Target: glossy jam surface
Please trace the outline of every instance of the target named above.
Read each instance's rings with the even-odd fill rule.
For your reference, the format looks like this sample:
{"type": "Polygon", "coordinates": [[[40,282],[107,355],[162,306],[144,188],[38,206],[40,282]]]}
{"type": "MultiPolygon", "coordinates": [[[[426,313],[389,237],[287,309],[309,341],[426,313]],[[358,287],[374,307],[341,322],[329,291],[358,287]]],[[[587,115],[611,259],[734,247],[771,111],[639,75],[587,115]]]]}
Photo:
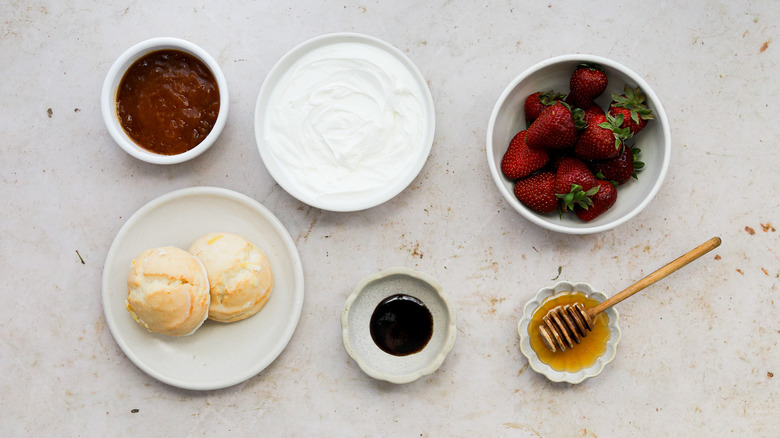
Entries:
{"type": "Polygon", "coordinates": [[[605,353],[607,344],[610,338],[610,332],[607,314],[601,313],[596,316],[593,329],[571,350],[551,352],[546,346],[539,332],[539,326],[543,324],[542,319],[549,310],[561,305],[571,304],[579,302],[587,309],[596,305],[600,302],[587,296],[582,292],[565,292],[546,299],[534,313],[528,328],[531,348],[536,352],[540,360],[557,371],[576,372],[589,367],[596,363],[597,359],[605,353]]]}
{"type": "Polygon", "coordinates": [[[397,294],[384,299],[373,312],[370,323],[370,331],[373,340],[378,347],[389,354],[397,356],[404,356],[419,352],[425,347],[431,338],[433,331],[433,319],[429,310],[419,299],[403,294],[397,294]]]}
{"type": "Polygon", "coordinates": [[[163,155],[176,155],[192,149],[206,138],[213,128],[218,116],[220,105],[220,94],[214,75],[204,63],[190,54],[175,50],[159,50],[144,56],[134,63],[124,75],[117,91],[117,114],[124,130],[139,146],[151,152],[163,155]]]}

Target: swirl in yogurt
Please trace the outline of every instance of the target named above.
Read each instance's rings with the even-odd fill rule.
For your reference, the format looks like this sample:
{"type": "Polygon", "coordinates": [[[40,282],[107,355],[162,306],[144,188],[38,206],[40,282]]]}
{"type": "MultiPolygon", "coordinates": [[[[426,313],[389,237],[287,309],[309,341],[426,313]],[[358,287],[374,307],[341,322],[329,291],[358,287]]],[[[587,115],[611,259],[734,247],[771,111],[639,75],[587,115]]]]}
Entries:
{"type": "Polygon", "coordinates": [[[266,118],[263,135],[269,150],[283,166],[286,176],[295,182],[306,196],[316,199],[342,199],[365,198],[376,195],[411,169],[424,147],[426,114],[423,106],[424,96],[408,68],[392,55],[372,45],[345,42],[322,47],[309,52],[292,65],[270,97],[268,108],[270,117],[266,118]]]}

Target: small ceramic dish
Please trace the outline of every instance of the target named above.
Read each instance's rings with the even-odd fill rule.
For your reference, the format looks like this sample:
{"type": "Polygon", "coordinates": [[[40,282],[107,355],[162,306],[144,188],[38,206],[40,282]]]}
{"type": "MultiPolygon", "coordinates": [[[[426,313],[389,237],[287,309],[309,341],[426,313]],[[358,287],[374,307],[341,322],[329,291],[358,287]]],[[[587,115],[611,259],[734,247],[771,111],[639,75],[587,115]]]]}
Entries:
{"type": "Polygon", "coordinates": [[[335,33],[315,37],[293,48],[276,63],[263,82],[256,103],[254,124],[256,141],[263,163],[276,182],[293,197],[311,206],[331,211],[348,212],[367,209],[386,202],[404,190],[417,177],[428,157],[434,140],[435,116],[433,100],[425,79],[412,61],[401,51],[383,40],[356,33],[335,33]]]}
{"type": "Polygon", "coordinates": [[[455,309],[450,300],[437,281],[429,275],[403,267],[395,267],[366,277],[359,282],[347,299],[344,305],[341,318],[343,343],[347,352],[365,373],[374,378],[398,384],[411,382],[423,376],[431,374],[439,368],[453,347],[456,337],[456,320],[455,309]],[[404,294],[415,298],[422,302],[430,312],[433,320],[433,331],[430,340],[419,352],[403,356],[395,356],[384,351],[373,341],[370,329],[371,318],[376,308],[383,300],[397,294],[404,294]]]}
{"type": "Polygon", "coordinates": [[[508,85],[498,99],[490,117],[486,142],[487,157],[490,171],[497,188],[511,207],[532,223],[553,231],[571,234],[587,234],[606,231],[626,222],[641,212],[651,201],[660,189],[668,170],[671,154],[671,137],[668,119],[660,100],[647,82],[635,72],[615,61],[594,55],[577,54],[560,56],[543,61],[525,70],[508,85]],[[646,95],[646,102],[656,118],[627,143],[640,149],[639,159],[646,164],[637,177],[620,186],[617,200],[614,206],[603,214],[589,222],[580,221],[574,214],[566,214],[561,217],[556,213],[540,214],[523,205],[514,194],[514,182],[506,178],[501,171],[501,160],[512,138],[520,131],[526,129],[524,102],[529,95],[539,91],[555,90],[564,93],[569,92],[569,78],[579,63],[594,63],[600,65],[608,76],[608,88],[596,101],[603,108],[608,108],[612,94],[622,94],[625,85],[635,88],[639,86],[646,95]]]}
{"type": "Polygon", "coordinates": [[[543,375],[552,381],[576,384],[580,383],[586,379],[599,375],[608,363],[615,359],[616,349],[621,337],[621,332],[618,324],[619,314],[613,307],[604,311],[608,319],[608,326],[610,333],[605,352],[599,357],[593,365],[575,372],[559,371],[554,369],[549,365],[541,361],[537,353],[531,346],[531,341],[529,333],[529,326],[534,313],[548,298],[555,297],[562,293],[581,292],[586,296],[602,302],[608,298],[604,293],[593,289],[590,284],[583,282],[574,283],[563,281],[551,286],[540,289],[535,296],[524,307],[522,317],[518,324],[517,330],[520,337],[520,348],[522,353],[528,360],[529,364],[533,370],[543,375]]]}
{"type": "Polygon", "coordinates": [[[126,50],[113,64],[109,70],[104,81],[101,96],[101,104],[102,116],[107,129],[114,140],[123,150],[132,156],[143,161],[155,164],[175,164],[190,160],[200,155],[212,146],[222,132],[228,118],[229,99],[227,81],[218,63],[202,48],[188,41],[175,38],[161,37],[147,40],[139,43],[126,50]],[[151,53],[160,50],[177,50],[193,56],[205,64],[213,75],[218,87],[220,100],[218,116],[209,134],[193,148],[185,152],[174,155],[164,155],[155,153],[145,149],[137,144],[124,130],[117,114],[117,97],[118,89],[128,69],[141,58],[151,53]]]}

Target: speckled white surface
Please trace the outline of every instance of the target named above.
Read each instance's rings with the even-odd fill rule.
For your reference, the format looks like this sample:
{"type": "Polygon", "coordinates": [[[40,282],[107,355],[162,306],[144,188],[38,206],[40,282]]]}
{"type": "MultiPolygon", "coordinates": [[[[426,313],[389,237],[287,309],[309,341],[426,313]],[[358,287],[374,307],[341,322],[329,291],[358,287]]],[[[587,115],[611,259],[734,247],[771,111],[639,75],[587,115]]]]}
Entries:
{"type": "Polygon", "coordinates": [[[217,436],[225,434],[287,436],[777,436],[780,371],[780,320],[778,310],[780,211],[777,198],[780,126],[777,121],[780,4],[772,0],[615,3],[597,9],[582,2],[399,1],[393,2],[200,2],[177,6],[169,2],[7,1],[0,5],[0,55],[3,77],[0,129],[1,260],[0,321],[0,436],[217,436]],[[261,202],[282,220],[296,242],[304,268],[306,295],[300,323],[284,353],[259,375],[235,387],[209,392],[182,391],[157,382],[134,366],[120,351],[106,327],[100,295],[102,265],[115,234],[133,212],[161,194],[189,186],[217,186],[239,191],[261,202]],[[672,125],[673,155],[666,182],[647,210],[615,230],[588,236],[559,235],[530,224],[505,204],[490,178],[484,150],[488,119],[496,98],[514,76],[539,60],[566,53],[590,53],[614,59],[643,76],[662,100],[672,125]],[[275,184],[264,167],[254,142],[253,109],[263,79],[276,61],[296,44],[318,35],[340,31],[360,32],[388,41],[408,55],[426,77],[436,105],[437,130],[432,152],[419,177],[397,197],[378,207],[356,213],[331,213],[302,205],[275,184]],[[202,46],[220,62],[230,87],[230,118],[218,143],[192,162],[165,167],[143,163],[122,152],[109,137],[100,116],[99,97],[103,77],[117,56],[136,42],[162,35],[181,37],[202,46]],[[345,297],[364,275],[401,264],[437,277],[458,308],[458,342],[439,371],[406,386],[377,382],[363,374],[342,348],[339,319],[345,297]],[[612,294],[713,235],[722,236],[723,245],[706,257],[620,305],[622,338],[617,356],[603,374],[580,385],[554,384],[530,370],[520,351],[515,328],[525,302],[554,278],[586,282],[612,294]]]}

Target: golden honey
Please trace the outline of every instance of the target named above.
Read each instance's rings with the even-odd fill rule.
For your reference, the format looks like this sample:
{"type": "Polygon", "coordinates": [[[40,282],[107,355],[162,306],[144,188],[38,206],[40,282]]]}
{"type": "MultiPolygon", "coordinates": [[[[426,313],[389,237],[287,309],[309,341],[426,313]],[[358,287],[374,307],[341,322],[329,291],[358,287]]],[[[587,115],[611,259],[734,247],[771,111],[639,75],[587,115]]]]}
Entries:
{"type": "Polygon", "coordinates": [[[531,348],[537,353],[539,360],[558,371],[576,372],[589,367],[596,363],[597,359],[605,353],[607,344],[610,338],[610,330],[608,324],[608,316],[603,312],[594,317],[594,328],[571,350],[551,352],[546,346],[539,332],[539,326],[543,324],[542,319],[550,310],[556,307],[579,302],[587,309],[599,304],[597,300],[587,297],[583,292],[564,292],[546,299],[534,313],[528,328],[531,348]]]}

